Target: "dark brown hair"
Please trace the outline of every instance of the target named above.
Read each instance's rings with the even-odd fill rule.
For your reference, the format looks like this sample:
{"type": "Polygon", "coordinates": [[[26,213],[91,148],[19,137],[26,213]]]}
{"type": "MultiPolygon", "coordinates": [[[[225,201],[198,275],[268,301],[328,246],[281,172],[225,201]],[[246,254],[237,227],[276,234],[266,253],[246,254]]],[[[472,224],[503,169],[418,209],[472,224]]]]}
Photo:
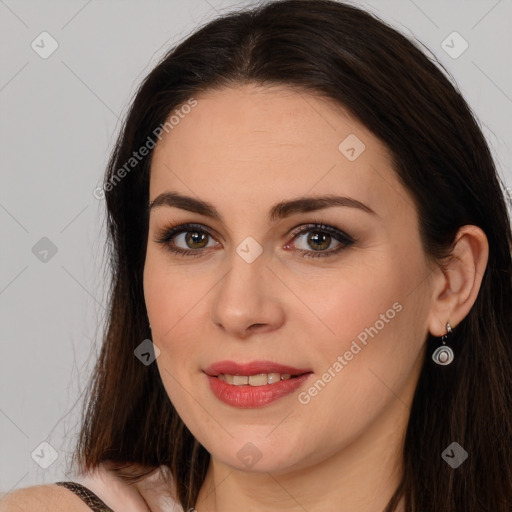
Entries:
{"type": "MultiPolygon", "coordinates": [[[[288,0],[269,3],[228,14],[211,21],[167,53],[140,85],[109,163],[104,182],[112,278],[108,315],[101,352],[93,376],[74,458],[81,468],[89,469],[108,461],[119,476],[132,483],[159,467],[169,470],[176,483],[179,501],[185,510],[194,507],[209,464],[209,455],[183,423],[166,394],[156,364],[145,366],[134,356],[134,350],[145,338],[150,338],[142,284],[148,228],[148,211],[151,152],[112,187],[113,179],[129,159],[167,119],[172,110],[205,91],[248,83],[267,86],[284,85],[333,99],[376,135],[390,150],[397,176],[408,190],[417,209],[424,252],[439,264],[449,254],[457,230],[466,223],[481,227],[489,242],[489,260],[476,302],[464,320],[455,329],[450,342],[457,356],[449,367],[435,365],[427,355],[415,393],[405,437],[403,480],[385,510],[392,512],[403,495],[407,510],[436,512],[473,511],[510,512],[512,504],[512,269],[511,257],[512,235],[502,184],[480,127],[457,87],[417,45],[370,13],[349,5],[329,0],[288,0]],[[466,461],[454,470],[441,457],[443,450],[455,440],[470,454],[466,461]]],[[[437,342],[428,334],[429,349],[437,342]]]]}

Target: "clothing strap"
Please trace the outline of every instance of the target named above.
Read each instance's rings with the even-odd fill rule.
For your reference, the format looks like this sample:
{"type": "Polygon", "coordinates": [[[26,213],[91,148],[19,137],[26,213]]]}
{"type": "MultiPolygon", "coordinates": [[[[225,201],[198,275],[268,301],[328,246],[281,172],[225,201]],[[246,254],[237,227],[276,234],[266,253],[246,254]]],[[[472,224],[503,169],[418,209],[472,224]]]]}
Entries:
{"type": "Polygon", "coordinates": [[[56,482],[56,485],[62,486],[68,489],[73,492],[78,496],[95,512],[114,512],[111,508],[106,505],[98,496],[86,487],[76,482],[66,481],[62,481],[60,482],[56,482]]]}

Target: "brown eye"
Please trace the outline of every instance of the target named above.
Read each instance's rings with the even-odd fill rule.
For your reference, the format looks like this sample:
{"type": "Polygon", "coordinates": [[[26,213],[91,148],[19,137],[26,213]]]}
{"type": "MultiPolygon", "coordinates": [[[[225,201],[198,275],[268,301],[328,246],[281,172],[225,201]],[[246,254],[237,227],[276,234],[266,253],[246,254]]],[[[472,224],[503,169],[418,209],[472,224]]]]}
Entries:
{"type": "Polygon", "coordinates": [[[330,235],[322,233],[312,232],[315,234],[310,234],[307,238],[307,243],[315,250],[323,250],[329,248],[332,239],[330,235]]]}
{"type": "Polygon", "coordinates": [[[345,233],[333,227],[322,224],[311,224],[294,233],[293,244],[302,255],[304,257],[327,257],[337,254],[346,248],[355,243],[354,239],[345,233]],[[336,244],[331,250],[327,250],[334,241],[336,244]],[[305,238],[301,241],[304,236],[305,238]]]}
{"type": "Polygon", "coordinates": [[[197,231],[189,231],[185,233],[184,240],[188,248],[197,249],[204,248],[207,244],[209,235],[203,232],[197,231]]]}
{"type": "Polygon", "coordinates": [[[162,232],[160,236],[155,241],[164,245],[166,249],[172,253],[187,256],[199,256],[205,252],[202,249],[213,247],[216,243],[211,234],[199,225],[189,224],[185,224],[169,228],[162,232]]]}
{"type": "MultiPolygon", "coordinates": [[[[321,224],[312,224],[303,226],[293,234],[292,244],[303,257],[328,257],[337,254],[355,243],[354,239],[339,229],[321,224]],[[296,241],[307,235],[304,247],[295,247],[296,241]],[[328,250],[333,242],[337,242],[333,249],[328,250]]],[[[196,257],[205,254],[204,249],[213,247],[218,243],[211,234],[200,225],[190,224],[184,224],[166,229],[156,241],[164,245],[167,250],[174,254],[185,256],[196,257]]],[[[287,249],[291,246],[287,244],[287,249]]]]}

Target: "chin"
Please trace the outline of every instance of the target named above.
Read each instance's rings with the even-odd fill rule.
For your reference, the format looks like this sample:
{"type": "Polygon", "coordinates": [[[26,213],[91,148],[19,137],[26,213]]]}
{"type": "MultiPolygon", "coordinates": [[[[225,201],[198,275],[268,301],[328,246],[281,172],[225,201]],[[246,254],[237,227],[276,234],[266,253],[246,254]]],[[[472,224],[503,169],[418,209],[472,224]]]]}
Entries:
{"type": "Polygon", "coordinates": [[[265,438],[268,434],[269,430],[265,428],[265,433],[259,437],[254,435],[240,436],[222,444],[218,445],[214,442],[210,452],[213,458],[234,469],[241,471],[253,473],[277,473],[289,471],[300,468],[306,462],[299,457],[304,447],[297,448],[289,437],[289,445],[283,445],[282,440],[265,438]]]}

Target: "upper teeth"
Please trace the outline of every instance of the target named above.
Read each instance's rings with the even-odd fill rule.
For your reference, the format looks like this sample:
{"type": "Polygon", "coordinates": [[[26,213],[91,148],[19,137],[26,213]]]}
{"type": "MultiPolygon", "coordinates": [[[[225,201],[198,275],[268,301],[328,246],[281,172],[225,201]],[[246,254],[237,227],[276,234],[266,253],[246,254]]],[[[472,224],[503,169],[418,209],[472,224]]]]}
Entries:
{"type": "Polygon", "coordinates": [[[257,375],[245,376],[238,375],[220,374],[218,376],[219,379],[229,384],[236,385],[245,385],[258,386],[277,383],[281,380],[286,380],[291,378],[291,374],[269,373],[262,373],[257,375]]]}

